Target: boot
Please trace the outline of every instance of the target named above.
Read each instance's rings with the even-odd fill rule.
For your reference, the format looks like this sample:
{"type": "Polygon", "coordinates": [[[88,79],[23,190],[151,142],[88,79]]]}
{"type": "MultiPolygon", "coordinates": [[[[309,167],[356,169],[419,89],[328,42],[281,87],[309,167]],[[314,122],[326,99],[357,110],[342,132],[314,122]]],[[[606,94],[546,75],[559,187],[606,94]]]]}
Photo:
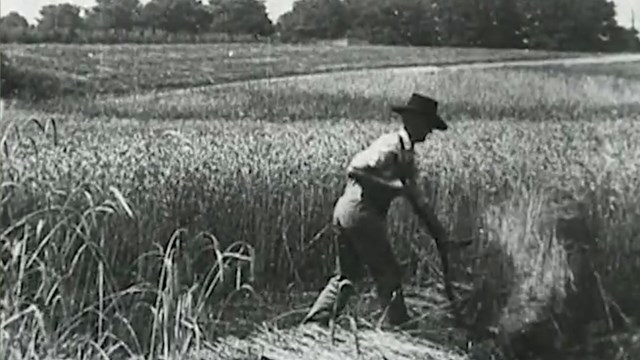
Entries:
{"type": "Polygon", "coordinates": [[[331,278],[329,282],[322,291],[303,320],[303,324],[310,322],[317,322],[327,326],[330,320],[337,318],[346,305],[350,296],[354,294],[355,290],[352,283],[346,277],[337,275],[331,278]]]}
{"type": "Polygon", "coordinates": [[[406,323],[412,320],[408,313],[404,299],[404,297],[401,288],[393,292],[391,300],[388,305],[387,316],[389,324],[395,327],[398,326],[408,329],[411,329],[411,325],[406,323]]]}

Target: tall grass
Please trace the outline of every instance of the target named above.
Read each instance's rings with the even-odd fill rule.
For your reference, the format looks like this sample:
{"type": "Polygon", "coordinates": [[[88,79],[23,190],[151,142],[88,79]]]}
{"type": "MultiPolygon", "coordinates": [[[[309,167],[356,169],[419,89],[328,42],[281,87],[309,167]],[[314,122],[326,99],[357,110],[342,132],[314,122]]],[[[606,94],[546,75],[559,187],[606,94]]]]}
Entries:
{"type": "Polygon", "coordinates": [[[605,75],[576,77],[566,74],[514,69],[506,70],[440,71],[434,72],[378,70],[352,74],[321,75],[275,82],[265,81],[222,88],[214,88],[154,95],[117,97],[90,103],[72,104],[71,109],[80,111],[90,116],[100,115],[144,119],[192,119],[245,118],[279,122],[302,120],[331,120],[335,119],[366,120],[387,120],[389,104],[406,102],[405,95],[415,91],[429,94],[440,100],[443,115],[454,121],[459,119],[524,120],[532,121],[573,120],[587,121],[636,116],[640,110],[640,83],[634,80],[605,75]]]}
{"type": "MultiPolygon", "coordinates": [[[[232,291],[242,289],[316,291],[333,271],[331,239],[323,230],[344,184],[344,166],[351,156],[383,132],[396,129],[398,124],[361,120],[382,118],[374,112],[411,89],[437,93],[449,118],[463,117],[462,109],[480,109],[478,114],[453,122],[450,131],[436,134],[418,149],[425,189],[453,239],[475,239],[474,247],[453,256],[455,278],[466,297],[465,314],[479,333],[493,326],[515,332],[529,328],[524,314],[533,322],[557,311],[563,325],[559,331],[543,328],[542,333],[563,339],[564,345],[583,342],[592,322],[610,331],[629,326],[639,315],[636,304],[640,293],[634,278],[638,272],[638,164],[640,127],[636,121],[636,83],[601,78],[599,83],[546,76],[542,82],[524,72],[436,74],[460,83],[442,81],[431,84],[405,78],[394,82],[380,74],[379,83],[349,81],[296,83],[277,88],[253,88],[250,97],[263,96],[259,102],[236,102],[223,92],[219,109],[185,97],[141,104],[108,102],[110,116],[85,119],[81,112],[52,122],[30,121],[31,114],[8,109],[2,118],[16,121],[4,126],[2,174],[2,263],[3,269],[2,346],[26,354],[87,350],[85,357],[116,354],[177,355],[193,346],[204,348],[224,317],[224,298],[232,291]],[[172,118],[180,118],[180,100],[201,114],[227,110],[228,120],[150,122],[143,119],[113,119],[112,115],[137,115],[154,108],[172,118]],[[309,117],[325,121],[283,122],[279,111],[297,111],[309,106],[309,117]],[[352,94],[366,88],[361,103],[352,104],[353,96],[335,97],[324,106],[314,94],[352,94]],[[607,114],[607,107],[622,109],[627,117],[611,121],[588,114],[607,114]],[[503,117],[541,120],[545,108],[557,121],[490,121],[503,117]],[[270,98],[281,102],[274,112],[263,114],[270,98]],[[491,91],[481,92],[480,80],[491,85],[491,91]],[[594,121],[574,121],[581,114],[594,121]],[[247,113],[229,110],[236,105],[247,113]]],[[[421,286],[439,279],[434,248],[405,203],[396,202],[390,216],[390,238],[406,271],[406,283],[421,286]]],[[[533,339],[526,336],[522,348],[533,339]]]]}
{"type": "MultiPolygon", "coordinates": [[[[38,151],[39,144],[31,131],[22,132],[20,127],[9,126],[4,129],[1,143],[3,148],[0,212],[1,240],[0,257],[3,275],[0,281],[2,292],[0,314],[0,348],[7,359],[43,358],[70,356],[84,359],[129,357],[144,355],[150,358],[181,358],[189,351],[205,348],[210,335],[216,331],[217,314],[222,311],[221,302],[230,291],[254,290],[243,282],[251,277],[254,255],[252,247],[242,242],[223,244],[211,233],[203,232],[186,236],[184,229],[179,229],[165,238],[145,239],[148,243],[141,245],[140,239],[120,237],[114,226],[130,230],[137,227],[140,215],[136,209],[115,186],[103,186],[92,179],[81,180],[67,188],[47,178],[48,168],[26,175],[19,164],[21,155],[31,156],[31,160],[38,164],[51,160],[38,151]],[[205,272],[194,273],[192,267],[195,261],[207,261],[205,272]],[[28,155],[19,150],[24,145],[28,155]]],[[[26,123],[42,132],[52,128],[53,148],[58,146],[55,122],[44,124],[36,120],[26,123]]]]}
{"type": "Polygon", "coordinates": [[[543,68],[532,68],[532,70],[538,70],[542,69],[547,72],[569,74],[579,77],[584,77],[585,75],[600,76],[613,76],[624,79],[634,79],[636,80],[640,78],[640,61],[633,61],[635,62],[621,63],[599,64],[576,64],[569,66],[564,65],[546,66],[543,68]]]}
{"type": "MultiPolygon", "coordinates": [[[[119,295],[140,287],[169,296],[139,295],[154,315],[146,318],[138,309],[132,314],[138,340],[168,336],[166,332],[149,335],[144,325],[161,318],[151,329],[172,329],[161,315],[171,313],[197,289],[205,299],[202,286],[218,254],[207,249],[209,242],[200,233],[216,234],[221,250],[237,242],[250,244],[255,251],[255,283],[259,288],[312,290],[321,286],[332,270],[330,238],[320,235],[316,242],[309,242],[324,228],[343,183],[342,169],[349,156],[383,131],[395,128],[387,123],[360,127],[350,122],[278,125],[255,122],[189,122],[182,125],[128,121],[77,123],[61,123],[57,147],[43,138],[34,139],[39,153],[26,143],[13,151],[13,167],[3,169],[6,181],[13,183],[5,207],[11,211],[11,224],[38,210],[44,212],[24,223],[22,233],[9,232],[15,244],[24,239],[28,258],[36,259],[55,280],[37,275],[51,284],[46,293],[58,294],[72,311],[56,313],[61,318],[99,304],[105,294],[119,295]],[[24,229],[36,230],[41,219],[42,234],[53,233],[43,244],[45,237],[24,229]],[[182,229],[179,251],[175,245],[174,229],[182,229]],[[69,281],[66,287],[53,287],[59,278],[69,281]],[[124,204],[124,198],[135,218],[126,217],[124,204]],[[120,190],[122,197],[108,190],[110,186],[120,190]]],[[[627,281],[638,269],[632,254],[637,250],[637,226],[634,222],[637,166],[628,159],[639,152],[635,139],[640,131],[636,123],[621,121],[596,124],[564,123],[551,124],[471,122],[458,123],[449,134],[439,134],[420,150],[427,190],[454,239],[481,238],[482,216],[490,206],[520,195],[522,190],[536,184],[558,196],[564,192],[580,194],[590,189],[599,196],[582,201],[597,221],[590,236],[597,237],[601,253],[599,269],[607,287],[627,312],[634,311],[631,304],[638,294],[627,281]],[[609,143],[613,166],[601,161],[601,147],[592,147],[599,141],[609,143]],[[613,174],[605,181],[584,182],[590,172],[613,174]],[[609,201],[616,206],[602,208],[609,201]]],[[[395,248],[409,275],[430,263],[437,263],[431,245],[404,203],[398,202],[389,224],[395,248]]],[[[103,303],[106,318],[113,319],[119,307],[130,310],[135,302],[122,295],[103,303]]],[[[462,254],[456,263],[458,278],[471,263],[462,254]]],[[[84,331],[98,320],[88,314],[77,327],[84,331]]],[[[46,296],[34,290],[22,296],[30,301],[46,296]]],[[[486,263],[471,266],[471,275],[484,273],[486,263]]],[[[494,220],[515,211],[508,207],[493,215],[494,220]]],[[[484,254],[487,249],[481,246],[465,256],[484,254]]],[[[512,240],[514,229],[502,235],[502,241],[512,240]]],[[[42,308],[55,309],[48,302],[42,308]]],[[[460,281],[476,281],[473,276],[460,281]]],[[[123,330],[108,330],[120,334],[123,330]]]]}

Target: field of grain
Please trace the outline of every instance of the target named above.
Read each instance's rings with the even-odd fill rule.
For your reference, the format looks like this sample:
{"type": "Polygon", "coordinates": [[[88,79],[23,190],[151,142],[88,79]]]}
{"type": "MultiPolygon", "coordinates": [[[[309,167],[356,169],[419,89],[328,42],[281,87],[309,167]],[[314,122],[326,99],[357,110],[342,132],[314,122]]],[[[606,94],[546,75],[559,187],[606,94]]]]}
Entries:
{"type": "Polygon", "coordinates": [[[53,44],[37,45],[20,45],[2,44],[0,48],[24,67],[39,69],[47,69],[63,78],[71,79],[96,93],[123,93],[192,87],[258,78],[339,70],[411,65],[459,63],[479,61],[489,61],[527,59],[540,59],[585,55],[581,54],[517,50],[495,50],[468,48],[413,48],[370,46],[320,46],[273,45],[261,43],[251,44],[180,45],[57,45],[53,44]]]}
{"type": "MultiPolygon", "coordinates": [[[[451,120],[451,131],[437,134],[418,149],[425,188],[453,239],[475,239],[474,246],[454,256],[454,278],[468,300],[465,313],[478,329],[497,324],[514,331],[528,327],[524,315],[534,320],[544,315],[552,297],[569,298],[573,314],[590,314],[595,333],[637,322],[640,288],[634,278],[640,269],[638,233],[640,154],[640,81],[629,74],[637,73],[638,63],[612,66],[595,65],[572,68],[570,75],[562,69],[507,69],[429,73],[377,71],[361,75],[329,74],[317,78],[168,93],[135,100],[130,96],[106,98],[78,106],[65,116],[8,107],[3,114],[2,210],[0,214],[2,277],[1,345],[24,354],[63,353],[83,349],[87,359],[102,355],[177,354],[193,345],[213,352],[217,348],[202,345],[244,320],[255,323],[307,306],[332,271],[331,238],[322,232],[344,183],[344,166],[351,156],[382,132],[396,129],[400,123],[389,114],[388,104],[402,101],[413,90],[439,97],[444,117],[451,120]],[[597,274],[599,295],[571,292],[569,268],[597,274]],[[566,245],[586,247],[598,257],[584,257],[566,245]],[[513,278],[517,281],[505,295],[500,287],[513,278]],[[240,289],[239,298],[225,302],[232,289],[240,289]],[[594,260],[587,269],[574,264],[594,260]]],[[[390,235],[411,287],[435,292],[411,306],[415,314],[428,316],[423,328],[427,338],[453,346],[461,342],[442,338],[450,324],[440,309],[438,263],[430,240],[404,202],[398,201],[390,215],[390,235]]],[[[369,321],[377,316],[373,306],[363,314],[369,321]]],[[[593,282],[571,284],[583,290],[593,282]]]]}
{"type": "MultiPolygon", "coordinates": [[[[562,65],[547,66],[536,69],[549,73],[564,75],[572,75],[579,77],[592,76],[596,79],[600,79],[604,76],[612,77],[620,79],[632,79],[636,80],[640,78],[640,62],[635,61],[628,63],[595,64],[586,64],[562,65]]],[[[530,68],[533,70],[537,68],[530,68]]]]}
{"type": "MultiPolygon", "coordinates": [[[[551,70],[521,69],[425,72],[392,69],[357,73],[320,75],[308,78],[273,82],[266,81],[219,88],[206,88],[185,92],[169,92],[152,96],[126,96],[78,104],[74,108],[88,116],[101,115],[129,118],[156,120],[181,119],[255,119],[279,122],[287,122],[300,120],[331,121],[336,119],[363,120],[386,120],[389,116],[389,104],[404,102],[407,95],[414,91],[430,94],[441,101],[443,116],[453,120],[510,120],[539,121],[572,120],[586,121],[632,117],[640,113],[640,83],[637,79],[610,75],[575,76],[551,70]]],[[[599,71],[609,65],[589,65],[590,71],[599,71]]],[[[638,69],[638,63],[625,64],[628,68],[638,69]]]]}

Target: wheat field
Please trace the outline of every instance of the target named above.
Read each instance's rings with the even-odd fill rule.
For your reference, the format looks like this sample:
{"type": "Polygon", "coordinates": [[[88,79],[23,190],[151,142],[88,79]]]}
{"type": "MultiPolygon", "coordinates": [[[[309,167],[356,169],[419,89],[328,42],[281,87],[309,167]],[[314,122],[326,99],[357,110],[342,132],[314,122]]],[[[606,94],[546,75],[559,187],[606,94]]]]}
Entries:
{"type": "MultiPolygon", "coordinates": [[[[635,324],[640,289],[634,278],[640,269],[638,233],[640,154],[640,82],[635,76],[640,62],[610,67],[604,65],[576,66],[565,69],[505,69],[428,73],[375,70],[356,75],[326,74],[310,78],[144,95],[114,95],[66,106],[65,114],[7,106],[2,113],[2,210],[0,214],[2,276],[1,345],[13,358],[71,356],[89,359],[162,355],[176,358],[195,349],[216,355],[213,340],[239,327],[248,327],[307,306],[333,268],[331,239],[323,232],[344,183],[344,167],[351,156],[380,134],[398,128],[400,122],[389,113],[388,105],[403,101],[412,90],[430,94],[440,100],[443,116],[451,121],[451,131],[436,134],[418,149],[424,186],[453,240],[474,239],[474,246],[453,256],[454,278],[467,299],[465,315],[477,329],[497,325],[514,332],[545,316],[555,298],[571,312],[589,313],[596,332],[635,324]],[[584,287],[580,271],[597,274],[600,297],[567,289],[584,287]],[[595,260],[586,271],[583,258],[567,246],[589,245],[595,260]],[[607,299],[604,308],[597,301],[607,299]]],[[[405,283],[417,292],[434,291],[411,309],[428,317],[422,329],[429,339],[455,348],[465,342],[442,336],[450,326],[440,304],[438,262],[432,243],[404,202],[398,200],[390,214],[390,237],[405,271],[405,283]]],[[[584,328],[570,320],[563,332],[584,328]]],[[[376,315],[373,305],[363,315],[372,322],[376,315]]],[[[380,341],[368,334],[369,342],[380,341]]]]}
{"type": "Polygon", "coordinates": [[[0,48],[26,68],[48,69],[61,77],[74,82],[85,90],[102,94],[126,93],[199,86],[259,78],[340,70],[427,64],[441,64],[466,62],[550,58],[584,56],[579,53],[550,52],[539,50],[497,50],[469,48],[421,48],[417,47],[353,46],[345,47],[326,45],[303,46],[282,44],[274,45],[266,43],[244,44],[199,44],[145,45],[135,44],[109,45],[19,44],[1,44],[0,48]]]}

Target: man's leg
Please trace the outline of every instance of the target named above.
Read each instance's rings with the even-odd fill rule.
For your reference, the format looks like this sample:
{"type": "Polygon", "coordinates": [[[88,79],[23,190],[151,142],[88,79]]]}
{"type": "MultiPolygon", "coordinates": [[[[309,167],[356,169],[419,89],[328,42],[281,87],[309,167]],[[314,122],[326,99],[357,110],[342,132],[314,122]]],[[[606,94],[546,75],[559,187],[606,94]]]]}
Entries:
{"type": "Polygon", "coordinates": [[[337,252],[336,261],[336,273],[321,292],[303,321],[303,323],[315,321],[326,325],[333,316],[339,316],[353,292],[353,283],[358,282],[363,276],[364,267],[348,232],[337,224],[333,227],[337,232],[334,238],[337,252]]]}
{"type": "Polygon", "coordinates": [[[358,239],[357,247],[364,262],[370,270],[371,274],[375,281],[379,299],[382,307],[387,310],[387,316],[390,324],[396,326],[408,322],[410,319],[405,303],[402,291],[401,278],[401,269],[394,255],[393,250],[386,237],[384,229],[377,229],[377,231],[368,231],[368,238],[358,239]]]}

